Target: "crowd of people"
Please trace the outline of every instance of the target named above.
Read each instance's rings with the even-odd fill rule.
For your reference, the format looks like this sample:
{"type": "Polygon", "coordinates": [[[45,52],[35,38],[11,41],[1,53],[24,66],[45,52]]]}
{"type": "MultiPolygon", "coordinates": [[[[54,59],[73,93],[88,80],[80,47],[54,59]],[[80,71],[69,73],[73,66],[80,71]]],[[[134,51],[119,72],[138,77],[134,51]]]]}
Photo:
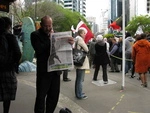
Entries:
{"type": "MultiPolygon", "coordinates": [[[[140,34],[136,34],[134,37],[129,33],[131,32],[126,32],[125,37],[125,46],[124,50],[125,54],[125,75],[130,74],[131,78],[133,78],[135,77],[135,73],[138,73],[139,75],[138,80],[141,80],[141,84],[143,87],[147,87],[147,78],[146,73],[149,71],[150,63],[149,59],[150,55],[150,49],[149,34],[144,33],[140,34]]],[[[108,80],[103,78],[108,78],[107,76],[107,72],[102,63],[98,63],[106,61],[107,63],[104,64],[109,64],[109,65],[105,67],[110,67],[109,73],[110,72],[118,72],[122,71],[123,66],[122,65],[122,57],[123,47],[122,37],[115,37],[110,38],[106,41],[105,41],[105,45],[110,45],[106,47],[110,47],[108,52],[105,47],[105,52],[107,51],[108,55],[110,59],[109,59],[110,62],[107,62],[108,61],[108,58],[105,56],[104,58],[100,58],[105,55],[103,52],[103,55],[99,55],[100,53],[98,52],[97,45],[100,45],[100,40],[104,40],[102,41],[101,41],[101,46],[103,41],[104,42],[105,39],[104,39],[102,35],[97,35],[99,36],[96,36],[97,41],[93,44],[93,42],[89,43],[89,52],[90,53],[91,53],[90,51],[93,51],[93,49],[96,51],[94,55],[92,54],[90,54],[90,57],[92,57],[93,60],[91,64],[92,64],[95,69],[95,71],[93,75],[93,80],[96,81],[97,81],[97,77],[99,69],[99,65],[102,65],[102,69],[103,73],[102,75],[104,83],[109,83],[105,81],[108,80]],[[95,47],[91,49],[91,45],[95,47]],[[101,37],[102,39],[99,38],[101,37]],[[98,55],[98,59],[97,57],[98,55]],[[96,63],[95,61],[96,59],[96,63]],[[97,67],[98,65],[98,69],[97,67]],[[94,59],[93,57],[94,56],[94,59]]],[[[101,52],[102,54],[102,50],[98,50],[101,52]]],[[[91,58],[88,59],[92,60],[91,59],[91,58]]]]}
{"type": "MultiPolygon", "coordinates": [[[[89,42],[89,46],[83,41],[87,32],[83,29],[79,29],[77,33],[76,37],[68,37],[68,43],[72,45],[75,43],[77,44],[77,48],[89,53],[89,58],[87,55],[84,61],[82,66],[75,66],[76,73],[75,86],[74,91],[75,89],[75,97],[80,100],[89,98],[83,91],[83,85],[85,74],[86,69],[94,68],[93,81],[98,81],[98,77],[100,68],[102,65],[102,77],[104,84],[108,84],[108,78],[109,74],[108,71],[108,67],[110,67],[109,73],[113,73],[122,71],[123,66],[122,65],[122,54],[123,50],[122,45],[122,38],[113,37],[108,39],[103,36],[104,35],[99,34],[95,35],[91,42],[89,42]]],[[[40,23],[41,27],[37,30],[31,33],[31,43],[35,51],[36,57],[37,66],[36,73],[36,96],[34,110],[35,113],[53,113],[57,105],[59,99],[60,87],[60,76],[63,71],[63,81],[72,81],[68,77],[68,70],[59,71],[47,72],[47,63],[50,53],[50,46],[51,48],[50,41],[51,41],[50,36],[53,31],[53,19],[47,15],[42,18],[40,23]]],[[[8,58],[4,56],[5,49],[9,49],[7,50],[12,52],[11,66],[10,62],[6,62],[6,67],[0,63],[0,101],[3,101],[4,113],[9,113],[9,109],[11,100],[15,100],[16,93],[17,87],[17,80],[14,72],[18,73],[17,69],[18,67],[19,61],[21,58],[21,52],[19,47],[15,36],[10,32],[12,23],[10,18],[6,17],[1,17],[0,22],[1,26],[0,27],[0,62],[6,60],[1,60],[8,58]],[[7,43],[5,46],[4,39],[7,43]],[[3,85],[8,87],[1,87],[3,85]]],[[[134,73],[138,73],[141,84],[144,88],[148,86],[147,81],[147,77],[146,73],[148,72],[150,65],[149,56],[150,58],[150,43],[148,40],[148,35],[143,33],[139,35],[134,36],[134,39],[128,31],[125,38],[125,74],[129,73],[130,70],[132,70],[131,78],[135,78],[134,73]]]]}

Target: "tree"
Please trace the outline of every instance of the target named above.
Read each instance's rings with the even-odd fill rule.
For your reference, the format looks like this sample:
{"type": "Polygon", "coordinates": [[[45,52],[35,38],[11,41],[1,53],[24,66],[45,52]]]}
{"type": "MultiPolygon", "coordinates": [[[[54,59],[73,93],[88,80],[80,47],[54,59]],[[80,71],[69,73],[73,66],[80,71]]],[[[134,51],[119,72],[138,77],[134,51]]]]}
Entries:
{"type": "Polygon", "coordinates": [[[150,16],[146,15],[142,16],[143,15],[139,16],[133,17],[131,21],[130,20],[126,28],[127,32],[128,30],[133,36],[135,34],[138,27],[141,26],[143,31],[143,32],[150,31],[150,16]]]}
{"type": "Polygon", "coordinates": [[[85,18],[78,13],[80,12],[74,12],[68,9],[65,9],[59,5],[54,2],[49,2],[51,1],[46,0],[42,2],[41,0],[36,0],[40,2],[37,2],[37,4],[33,3],[32,5],[31,2],[30,4],[31,0],[26,0],[26,3],[21,0],[18,0],[12,4],[11,5],[11,11],[10,13],[14,15],[15,24],[16,23],[20,23],[22,18],[25,17],[29,16],[30,17],[35,21],[40,21],[41,18],[46,15],[50,15],[51,16],[53,20],[54,30],[58,32],[63,31],[68,31],[70,30],[72,25],[76,26],[78,24],[79,20],[81,20],[85,22],[89,28],[91,28],[90,27],[87,22],[85,18]],[[24,5],[24,4],[28,4],[29,5],[24,5]],[[28,1],[29,1],[30,1],[29,4],[28,1]]]}
{"type": "Polygon", "coordinates": [[[65,9],[59,5],[56,4],[56,3],[48,1],[43,1],[45,2],[40,2],[36,4],[34,4],[28,7],[25,12],[25,15],[31,15],[29,16],[35,20],[38,20],[39,21],[42,17],[46,15],[50,15],[51,16],[53,20],[54,30],[57,31],[57,32],[70,30],[72,25],[75,25],[75,27],[78,23],[80,18],[85,22],[87,23],[84,17],[82,16],[77,12],[72,12],[71,10],[67,9],[65,9]],[[35,9],[35,5],[37,5],[36,8],[37,6],[37,11],[33,10],[35,9]],[[36,12],[36,16],[35,18],[35,14],[36,12]]]}

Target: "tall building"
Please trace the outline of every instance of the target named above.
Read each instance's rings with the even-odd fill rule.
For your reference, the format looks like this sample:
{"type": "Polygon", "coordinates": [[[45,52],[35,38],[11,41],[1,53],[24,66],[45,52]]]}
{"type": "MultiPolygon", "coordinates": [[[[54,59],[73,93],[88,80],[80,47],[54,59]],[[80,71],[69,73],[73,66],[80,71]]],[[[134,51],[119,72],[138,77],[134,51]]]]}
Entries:
{"type": "Polygon", "coordinates": [[[78,3],[77,7],[77,11],[82,15],[85,17],[86,15],[86,0],[78,0],[78,2],[76,3],[78,3]]]}
{"type": "Polygon", "coordinates": [[[70,10],[79,12],[81,15],[86,16],[86,0],[64,0],[64,8],[70,9],[70,10]]]}
{"type": "MultiPolygon", "coordinates": [[[[58,4],[67,9],[71,9],[69,10],[74,11],[78,12],[85,17],[86,15],[86,0],[50,0],[48,1],[54,2],[58,4]]],[[[43,0],[24,0],[27,6],[29,5],[27,4],[31,4],[36,2],[45,1],[43,0]]]]}
{"type": "Polygon", "coordinates": [[[77,0],[64,0],[64,8],[69,9],[73,11],[77,11],[77,0]]]}
{"type": "MultiPolygon", "coordinates": [[[[114,21],[115,20],[119,17],[122,16],[122,0],[110,0],[110,16],[111,14],[110,19],[114,21]]],[[[129,22],[130,14],[130,0],[125,0],[125,22],[127,25],[128,20],[129,22]]]]}
{"type": "Polygon", "coordinates": [[[64,7],[64,0],[49,0],[55,2],[63,7],[64,7]]]}

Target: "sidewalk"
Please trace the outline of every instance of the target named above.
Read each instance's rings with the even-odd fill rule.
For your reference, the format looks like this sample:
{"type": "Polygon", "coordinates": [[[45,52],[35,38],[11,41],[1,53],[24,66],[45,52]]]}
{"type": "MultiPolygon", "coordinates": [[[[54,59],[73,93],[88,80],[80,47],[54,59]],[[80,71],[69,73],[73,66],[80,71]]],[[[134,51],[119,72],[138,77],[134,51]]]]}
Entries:
{"type": "MultiPolygon", "coordinates": [[[[150,99],[149,97],[150,93],[150,86],[146,88],[141,87],[141,82],[137,80],[138,76],[138,75],[133,79],[128,76],[125,76],[125,86],[123,91],[121,90],[122,84],[122,74],[120,73],[109,73],[108,71],[109,84],[105,85],[104,86],[103,81],[101,81],[102,77],[100,76],[102,72],[100,72],[98,77],[98,81],[94,82],[93,83],[92,78],[94,70],[92,69],[91,68],[90,73],[85,74],[85,79],[83,83],[83,90],[88,97],[88,99],[84,100],[79,100],[75,98],[74,88],[75,82],[75,70],[72,70],[69,74],[69,78],[71,78],[71,82],[66,82],[62,81],[62,75],[61,78],[61,91],[59,100],[55,113],[59,113],[60,108],[65,107],[67,107],[72,110],[73,113],[149,113],[150,99]]],[[[27,73],[21,73],[17,75],[18,81],[18,88],[16,100],[11,104],[10,113],[33,113],[35,98],[35,72],[29,72],[27,73]]],[[[2,113],[2,103],[0,103],[0,113],[2,113]]],[[[148,83],[150,84],[150,83],[149,74],[148,75],[148,83]]]]}

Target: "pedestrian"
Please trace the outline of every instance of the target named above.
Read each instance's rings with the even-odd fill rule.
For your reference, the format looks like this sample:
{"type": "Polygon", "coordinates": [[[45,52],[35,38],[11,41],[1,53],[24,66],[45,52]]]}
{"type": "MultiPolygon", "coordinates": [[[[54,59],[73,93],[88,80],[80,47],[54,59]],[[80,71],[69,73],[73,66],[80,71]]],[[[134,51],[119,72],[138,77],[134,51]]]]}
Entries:
{"type": "Polygon", "coordinates": [[[97,39],[93,38],[89,45],[89,57],[90,69],[92,66],[95,55],[95,46],[96,40],[97,39]]]}
{"type": "MultiPolygon", "coordinates": [[[[31,43],[35,51],[36,56],[37,60],[36,80],[36,98],[34,110],[34,113],[53,113],[57,105],[59,97],[60,89],[60,79],[61,71],[57,71],[49,72],[47,70],[47,65],[48,59],[50,55],[50,47],[51,49],[50,40],[50,36],[53,31],[53,27],[52,23],[53,23],[52,19],[50,16],[46,15],[41,20],[41,24],[40,22],[41,28],[31,33],[31,43]]],[[[74,42],[73,37],[69,37],[68,39],[68,43],[73,44],[74,42]]]]}
{"type": "MultiPolygon", "coordinates": [[[[89,69],[89,61],[87,55],[85,59],[85,60],[82,66],[78,66],[74,67],[76,68],[76,73],[75,88],[75,94],[77,99],[85,99],[89,98],[83,93],[83,84],[85,73],[85,69],[89,69]]],[[[79,29],[78,32],[78,34],[76,38],[77,47],[78,49],[82,49],[83,51],[88,52],[88,48],[85,42],[84,41],[85,36],[86,34],[84,29],[79,29]]]]}
{"type": "Polygon", "coordinates": [[[3,102],[3,113],[9,113],[9,110],[11,103],[12,100],[15,100],[17,88],[17,84],[16,71],[18,74],[18,69],[19,61],[21,57],[21,52],[17,41],[15,35],[12,34],[11,31],[12,22],[10,18],[6,17],[1,17],[0,20],[0,101],[3,102]]]}
{"type": "Polygon", "coordinates": [[[111,64],[110,62],[111,70],[108,72],[120,72],[118,65],[119,59],[118,60],[119,56],[119,51],[118,47],[119,49],[118,44],[115,38],[110,39],[112,40],[112,46],[110,47],[111,49],[110,50],[110,54],[111,64]]]}
{"type": "Polygon", "coordinates": [[[144,87],[147,87],[147,76],[146,74],[150,65],[149,59],[150,55],[150,44],[148,40],[146,38],[146,34],[142,33],[140,37],[136,37],[138,38],[134,45],[133,44],[132,55],[133,62],[135,63],[134,67],[135,65],[135,72],[139,74],[140,76],[140,77],[142,84],[140,84],[144,87]]]}
{"type": "Polygon", "coordinates": [[[125,39],[126,37],[125,42],[125,60],[126,58],[125,63],[125,74],[127,74],[132,67],[132,63],[131,58],[132,60],[131,55],[132,51],[132,47],[135,41],[135,39],[131,36],[130,32],[126,32],[126,34],[125,39]]]}
{"type": "Polygon", "coordinates": [[[72,80],[69,78],[68,77],[68,71],[70,70],[64,70],[63,73],[63,80],[64,82],[68,82],[72,80]]]}
{"type": "Polygon", "coordinates": [[[102,75],[103,79],[105,85],[106,84],[108,83],[107,68],[107,64],[111,63],[110,62],[109,57],[107,52],[108,52],[107,48],[107,44],[104,40],[102,35],[98,35],[96,39],[97,41],[97,43],[95,45],[95,50],[96,52],[93,64],[94,64],[95,69],[93,79],[95,81],[97,81],[98,71],[99,73],[100,66],[102,66],[102,70],[103,74],[102,73],[103,77],[102,75]]]}

